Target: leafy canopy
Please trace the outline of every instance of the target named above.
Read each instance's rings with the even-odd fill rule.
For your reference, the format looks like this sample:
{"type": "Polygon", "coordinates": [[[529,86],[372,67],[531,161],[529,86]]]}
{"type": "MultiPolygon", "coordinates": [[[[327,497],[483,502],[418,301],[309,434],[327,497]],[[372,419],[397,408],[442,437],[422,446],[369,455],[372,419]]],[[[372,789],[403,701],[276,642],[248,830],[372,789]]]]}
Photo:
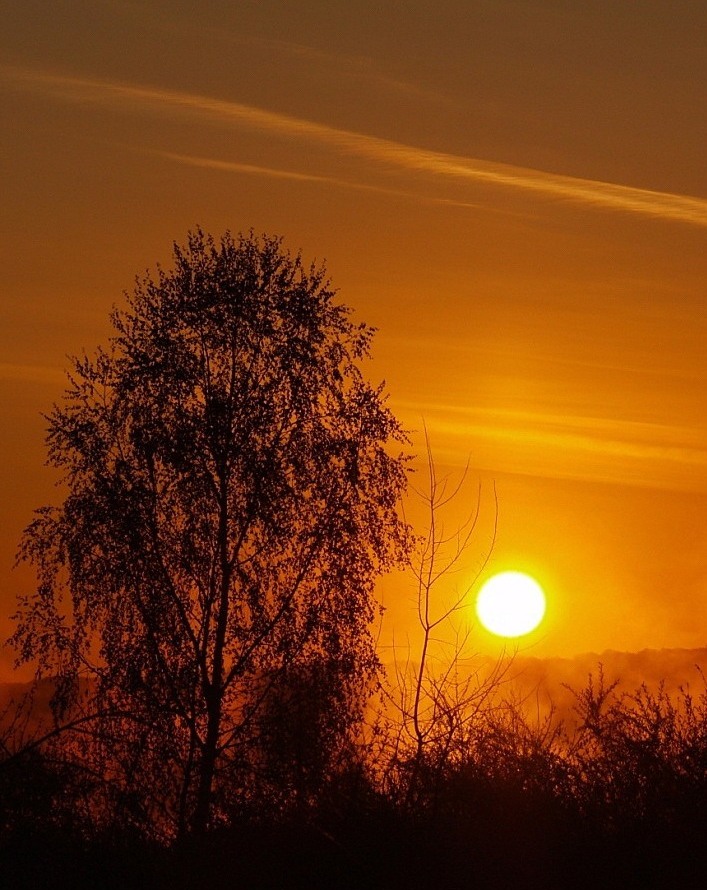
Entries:
{"type": "MultiPolygon", "coordinates": [[[[256,730],[265,677],[270,685],[304,664],[326,672],[339,735],[361,715],[353,694],[376,675],[378,664],[369,628],[375,613],[374,582],[406,550],[408,534],[395,509],[406,482],[405,460],[389,448],[406,437],[386,404],[382,386],[370,386],[358,365],[368,355],[373,329],[351,320],[350,309],[338,302],[322,267],[305,268],[300,257],[286,253],[279,238],[224,235],[218,242],[197,228],[183,247],[174,246],[174,267],[138,281],[125,310],[113,311],[114,335],[108,348],[75,360],[64,402],[49,414],[49,462],[63,472],[66,495],[61,506],[41,508],[24,534],[19,556],[37,565],[38,589],[21,601],[13,640],[21,661],[37,659],[40,673],[58,676],[57,710],[76,707],[79,676],[90,674],[100,708],[131,715],[122,730],[127,758],[139,733],[143,770],[179,787],[183,819],[203,805],[221,776],[233,778],[259,743],[256,730]]],[[[122,757],[113,739],[111,757],[122,757]]]]}

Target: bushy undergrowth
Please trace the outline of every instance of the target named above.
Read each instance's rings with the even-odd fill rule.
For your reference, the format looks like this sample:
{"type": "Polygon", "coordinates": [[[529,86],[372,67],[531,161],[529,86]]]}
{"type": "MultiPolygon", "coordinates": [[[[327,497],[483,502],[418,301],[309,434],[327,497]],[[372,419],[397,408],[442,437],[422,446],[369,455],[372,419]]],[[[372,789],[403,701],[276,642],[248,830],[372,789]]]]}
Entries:
{"type": "Polygon", "coordinates": [[[343,759],[306,806],[287,809],[283,788],[276,813],[254,805],[204,837],[168,847],[152,844],[125,823],[99,830],[88,818],[90,807],[69,809],[66,802],[92,790],[72,787],[73,775],[37,752],[7,758],[0,766],[0,853],[7,886],[284,887],[370,888],[383,887],[698,887],[707,885],[707,696],[686,691],[676,696],[642,687],[631,694],[621,694],[600,673],[575,695],[577,724],[570,733],[551,718],[531,721],[518,704],[491,704],[457,733],[433,735],[433,744],[404,746],[392,723],[380,724],[364,746],[343,759]]]}

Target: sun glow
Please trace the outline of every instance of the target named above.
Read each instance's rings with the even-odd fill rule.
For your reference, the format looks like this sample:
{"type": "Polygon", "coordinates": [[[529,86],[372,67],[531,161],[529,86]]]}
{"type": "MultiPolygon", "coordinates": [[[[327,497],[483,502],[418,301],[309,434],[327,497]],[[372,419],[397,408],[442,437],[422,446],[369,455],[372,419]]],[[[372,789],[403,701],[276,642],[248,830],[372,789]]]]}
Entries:
{"type": "Polygon", "coordinates": [[[476,613],[483,626],[492,633],[505,637],[517,637],[527,634],[536,628],[544,617],[546,606],[545,596],[541,587],[533,578],[521,572],[513,571],[506,571],[493,576],[483,584],[476,601],[476,613]]]}

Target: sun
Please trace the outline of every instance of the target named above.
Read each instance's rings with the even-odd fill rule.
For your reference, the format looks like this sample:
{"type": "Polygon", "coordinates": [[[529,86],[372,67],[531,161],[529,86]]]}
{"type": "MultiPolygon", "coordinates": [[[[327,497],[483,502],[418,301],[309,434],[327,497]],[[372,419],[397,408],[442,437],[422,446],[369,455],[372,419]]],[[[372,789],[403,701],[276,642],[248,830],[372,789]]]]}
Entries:
{"type": "Polygon", "coordinates": [[[546,607],[545,595],[539,584],[527,574],[516,571],[506,571],[495,575],[483,584],[476,599],[476,613],[483,626],[491,632],[497,635],[510,638],[522,636],[537,628],[544,616],[546,607]]]}

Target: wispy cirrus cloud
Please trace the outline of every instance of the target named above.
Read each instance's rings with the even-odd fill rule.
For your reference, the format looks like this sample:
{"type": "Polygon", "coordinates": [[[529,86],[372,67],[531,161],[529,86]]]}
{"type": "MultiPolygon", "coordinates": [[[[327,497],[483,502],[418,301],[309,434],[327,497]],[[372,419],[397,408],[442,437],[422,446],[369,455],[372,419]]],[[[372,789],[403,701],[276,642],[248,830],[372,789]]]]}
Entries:
{"type": "Polygon", "coordinates": [[[339,187],[412,198],[418,197],[411,192],[351,181],[340,178],[315,174],[308,174],[300,172],[223,160],[163,151],[152,151],[150,153],[174,162],[196,167],[231,173],[260,176],[279,179],[327,184],[339,187]]]}
{"type": "MultiPolygon", "coordinates": [[[[368,55],[333,52],[299,42],[239,33],[221,28],[208,27],[200,29],[214,41],[256,49],[260,53],[267,52],[270,56],[301,63],[309,68],[315,66],[328,77],[354,82],[405,98],[441,105],[451,105],[451,100],[443,94],[388,74],[375,59],[368,55]]],[[[187,27],[192,30],[194,26],[191,21],[187,27]]]]}
{"type": "Polygon", "coordinates": [[[372,55],[335,52],[292,40],[278,39],[207,24],[178,16],[165,17],[161,11],[145,3],[132,0],[103,0],[114,12],[127,17],[142,29],[148,28],[162,34],[177,35],[192,42],[196,39],[207,40],[212,44],[238,48],[240,54],[257,53],[259,57],[267,56],[267,62],[286,62],[291,72],[296,75],[299,66],[308,71],[314,67],[329,80],[345,81],[410,100],[449,106],[454,103],[446,95],[412,82],[393,76],[372,55]]]}
{"type": "Polygon", "coordinates": [[[515,472],[644,486],[707,490],[707,441],[702,430],[680,425],[593,416],[548,413],[541,411],[459,406],[451,403],[397,401],[396,408],[406,417],[424,416],[427,430],[450,444],[445,458],[451,463],[463,464],[467,456],[468,441],[476,442],[474,457],[480,467],[502,469],[515,472]],[[484,456],[492,458],[486,467],[484,456]]]}
{"type": "Polygon", "coordinates": [[[244,104],[188,92],[81,77],[74,77],[6,66],[0,69],[3,77],[27,88],[75,102],[127,107],[154,113],[185,114],[275,135],[321,145],[398,170],[426,174],[449,181],[485,184],[561,200],[587,207],[602,208],[707,227],[707,199],[561,175],[538,170],[437,152],[339,128],[244,104]]]}
{"type": "Polygon", "coordinates": [[[354,55],[331,52],[296,42],[259,37],[252,35],[235,35],[231,32],[218,32],[214,31],[214,36],[234,40],[242,44],[255,45],[279,54],[301,60],[308,64],[316,64],[325,69],[329,75],[355,81],[405,97],[443,105],[453,104],[447,97],[437,92],[389,75],[381,69],[373,58],[362,54],[354,55]]]}
{"type": "Polygon", "coordinates": [[[340,185],[349,185],[345,181],[332,177],[298,172],[243,163],[163,151],[154,151],[150,153],[172,161],[190,166],[226,172],[237,173],[306,182],[317,182],[340,185]]]}
{"type": "Polygon", "coordinates": [[[53,384],[66,382],[66,374],[62,369],[54,367],[32,364],[25,364],[0,362],[0,381],[8,381],[28,383],[53,384]]]}

